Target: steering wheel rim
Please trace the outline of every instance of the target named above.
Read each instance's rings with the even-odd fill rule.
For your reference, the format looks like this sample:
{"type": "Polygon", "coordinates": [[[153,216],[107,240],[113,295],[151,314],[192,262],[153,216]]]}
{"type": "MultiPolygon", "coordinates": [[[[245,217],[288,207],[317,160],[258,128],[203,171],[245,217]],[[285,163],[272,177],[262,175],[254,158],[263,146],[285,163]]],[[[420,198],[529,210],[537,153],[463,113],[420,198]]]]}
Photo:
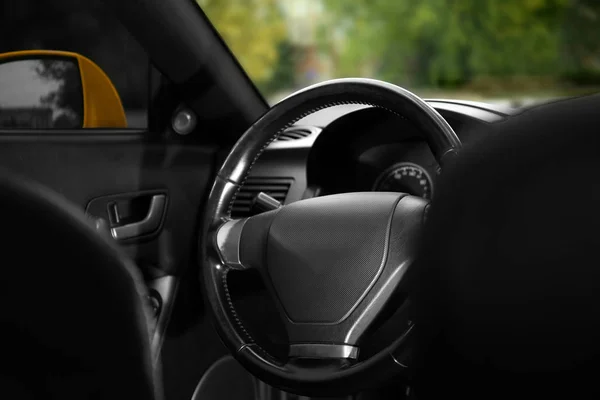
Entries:
{"type": "MultiPolygon", "coordinates": [[[[243,268],[239,259],[242,223],[236,225],[231,219],[232,204],[254,164],[268,145],[278,137],[286,128],[302,118],[319,110],[342,104],[361,104],[381,108],[411,120],[420,128],[435,158],[441,166],[457,155],[462,144],[450,126],[439,113],[416,95],[400,87],[378,80],[349,78],[333,80],[314,85],[293,94],[274,106],[245,132],[233,148],[217,175],[207,202],[200,243],[203,287],[219,335],[232,354],[246,369],[265,382],[299,394],[340,394],[332,388],[343,387],[345,392],[354,392],[397,373],[388,371],[390,361],[399,364],[393,356],[406,340],[410,330],[387,347],[369,359],[352,364],[343,355],[333,363],[284,363],[277,360],[256,344],[238,316],[232,302],[227,283],[227,274],[230,270],[243,268]],[[231,259],[224,259],[224,247],[220,242],[219,232],[226,232],[228,237],[238,235],[231,259]]],[[[427,205],[408,198],[410,211],[406,211],[414,220],[414,226],[418,225],[427,205]]],[[[403,198],[412,196],[401,196],[391,200],[394,211],[403,198]]],[[[265,220],[273,217],[270,212],[262,215],[265,220]]],[[[406,255],[407,259],[412,259],[413,253],[406,255]]],[[[267,223],[270,230],[272,221],[267,223]]]]}

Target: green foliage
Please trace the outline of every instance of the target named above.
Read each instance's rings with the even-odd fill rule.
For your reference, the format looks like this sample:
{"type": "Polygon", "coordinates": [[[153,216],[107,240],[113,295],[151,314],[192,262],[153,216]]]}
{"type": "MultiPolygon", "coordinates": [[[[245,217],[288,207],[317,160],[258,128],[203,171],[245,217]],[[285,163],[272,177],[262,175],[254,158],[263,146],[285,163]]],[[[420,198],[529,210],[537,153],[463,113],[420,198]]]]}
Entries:
{"type": "Polygon", "coordinates": [[[285,37],[285,24],[276,0],[196,0],[211,21],[251,78],[258,83],[263,82],[271,78],[279,56],[278,49],[279,44],[285,37]]]}
{"type": "MultiPolygon", "coordinates": [[[[367,62],[377,66],[371,74],[403,85],[454,86],[483,78],[503,79],[518,76],[541,77],[558,76],[569,69],[571,75],[581,77],[594,75],[589,72],[594,60],[598,61],[600,38],[600,4],[592,0],[583,1],[565,0],[394,0],[353,0],[351,4],[335,0],[325,0],[329,14],[341,25],[351,27],[345,31],[347,43],[338,58],[337,70],[343,75],[357,73],[355,66],[367,62]]],[[[325,42],[333,39],[321,36],[325,42]]]]}
{"type": "Polygon", "coordinates": [[[260,90],[269,93],[274,93],[279,91],[288,89],[295,86],[295,68],[297,60],[297,50],[294,45],[287,40],[280,42],[277,48],[279,59],[274,68],[273,74],[268,81],[260,82],[258,86],[260,90]]]}
{"type": "Polygon", "coordinates": [[[600,84],[600,61],[598,56],[600,52],[600,3],[596,0],[578,0],[573,6],[568,8],[565,13],[561,28],[562,56],[564,63],[564,76],[572,82],[580,85],[589,84],[600,84]]]}

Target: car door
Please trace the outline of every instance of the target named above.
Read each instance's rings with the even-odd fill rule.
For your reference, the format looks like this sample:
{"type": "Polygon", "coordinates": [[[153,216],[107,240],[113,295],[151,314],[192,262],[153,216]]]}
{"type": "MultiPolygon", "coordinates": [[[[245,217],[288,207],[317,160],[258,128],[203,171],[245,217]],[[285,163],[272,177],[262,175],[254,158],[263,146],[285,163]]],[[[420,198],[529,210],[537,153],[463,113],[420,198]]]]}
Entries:
{"type": "MultiPolygon", "coordinates": [[[[0,126],[0,167],[50,187],[87,212],[91,218],[102,218],[114,229],[131,233],[115,239],[137,264],[145,278],[151,295],[149,301],[157,311],[153,324],[153,345],[160,353],[166,398],[189,399],[204,372],[227,352],[214,331],[202,300],[197,259],[197,233],[203,206],[216,171],[227,151],[250,124],[266,111],[268,106],[195,2],[188,0],[149,0],[142,3],[117,0],[53,0],[9,0],[0,2],[0,53],[38,49],[75,52],[95,62],[111,80],[119,94],[125,112],[127,127],[41,129],[32,127],[0,126]],[[140,234],[139,223],[155,219],[159,216],[155,229],[140,234]]],[[[0,94],[8,89],[0,83],[0,94]]],[[[17,89],[4,97],[19,94],[17,89]]]]}
{"type": "MultiPolygon", "coordinates": [[[[92,218],[106,220],[113,237],[135,261],[146,279],[150,295],[149,301],[155,310],[153,346],[158,349],[162,343],[181,276],[188,270],[191,278],[186,281],[191,285],[198,285],[195,270],[188,269],[188,265],[196,266],[196,232],[204,198],[212,180],[218,147],[206,134],[199,141],[194,133],[203,126],[198,124],[193,111],[183,106],[171,88],[173,84],[155,68],[147,53],[109,10],[94,2],[18,0],[1,3],[0,8],[0,53],[36,49],[48,49],[76,52],[92,60],[103,69],[118,90],[125,112],[128,127],[84,128],[42,128],[32,122],[32,110],[26,110],[25,124],[0,123],[0,165],[16,174],[48,186],[75,204],[92,218]]],[[[19,102],[26,89],[8,85],[0,86],[5,102],[0,107],[6,115],[25,109],[19,102]]],[[[215,335],[207,328],[203,344],[223,353],[215,335]]],[[[201,304],[200,298],[195,298],[188,303],[201,304]]]]}

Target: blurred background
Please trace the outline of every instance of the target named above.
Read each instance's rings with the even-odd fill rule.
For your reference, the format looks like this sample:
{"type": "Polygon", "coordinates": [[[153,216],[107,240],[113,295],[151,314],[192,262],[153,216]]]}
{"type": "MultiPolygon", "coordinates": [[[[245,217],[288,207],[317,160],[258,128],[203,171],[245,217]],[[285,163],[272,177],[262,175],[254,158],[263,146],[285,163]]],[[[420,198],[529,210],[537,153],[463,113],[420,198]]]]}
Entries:
{"type": "Polygon", "coordinates": [[[331,78],[348,77],[367,77],[385,80],[404,87],[425,98],[450,98],[501,103],[518,106],[558,97],[583,95],[600,90],[600,1],[596,0],[259,0],[197,0],[247,72],[271,103],[304,86],[331,78]]]}
{"type": "MultiPolygon", "coordinates": [[[[338,77],[367,77],[385,80],[404,87],[425,98],[449,98],[500,103],[515,107],[559,97],[581,95],[600,91],[600,0],[190,0],[199,4],[268,101],[273,103],[294,91],[313,83],[338,77]]],[[[53,49],[77,52],[92,59],[106,72],[115,85],[122,99],[129,127],[146,128],[152,65],[145,51],[112,14],[108,13],[96,0],[2,0],[0,4],[0,52],[30,49],[53,49]]]]}

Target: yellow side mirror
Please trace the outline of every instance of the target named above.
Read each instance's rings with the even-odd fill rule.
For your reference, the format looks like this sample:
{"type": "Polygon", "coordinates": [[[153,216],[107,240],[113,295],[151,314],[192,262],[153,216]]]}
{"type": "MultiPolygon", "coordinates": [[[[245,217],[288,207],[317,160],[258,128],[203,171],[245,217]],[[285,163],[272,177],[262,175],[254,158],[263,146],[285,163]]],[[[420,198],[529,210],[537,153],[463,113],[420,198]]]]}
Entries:
{"type": "Polygon", "coordinates": [[[126,128],[127,124],[125,114],[120,97],[113,84],[101,68],[89,59],[77,53],[49,50],[30,50],[0,54],[0,128],[26,128],[33,129],[56,128],[126,128]]]}

